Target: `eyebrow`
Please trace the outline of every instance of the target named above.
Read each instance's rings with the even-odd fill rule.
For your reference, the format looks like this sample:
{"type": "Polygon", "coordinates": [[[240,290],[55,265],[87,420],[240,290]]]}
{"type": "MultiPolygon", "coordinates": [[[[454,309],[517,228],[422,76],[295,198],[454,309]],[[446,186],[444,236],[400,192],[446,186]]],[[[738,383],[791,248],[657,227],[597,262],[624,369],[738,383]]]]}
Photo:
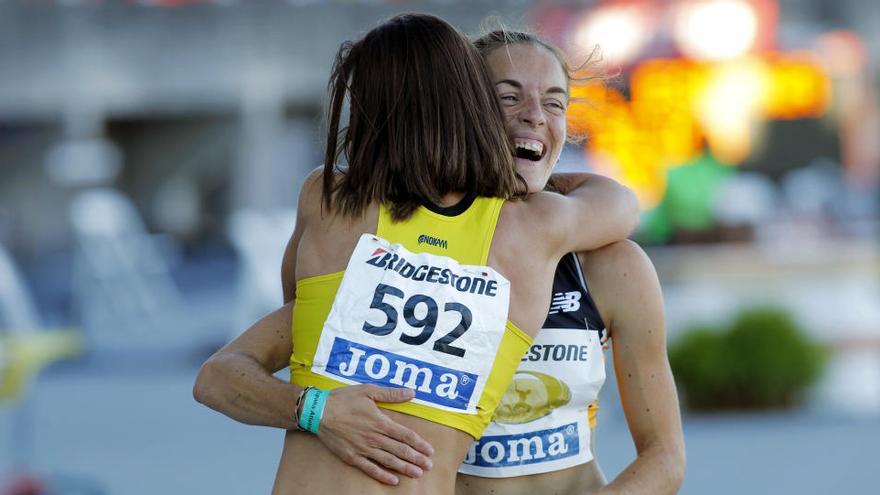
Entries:
{"type": "MultiPolygon", "coordinates": [[[[506,84],[510,85],[518,89],[522,89],[522,84],[515,80],[506,79],[495,82],[495,85],[506,84]]],[[[568,97],[567,91],[563,88],[554,86],[547,89],[545,93],[560,93],[568,97]]]]}

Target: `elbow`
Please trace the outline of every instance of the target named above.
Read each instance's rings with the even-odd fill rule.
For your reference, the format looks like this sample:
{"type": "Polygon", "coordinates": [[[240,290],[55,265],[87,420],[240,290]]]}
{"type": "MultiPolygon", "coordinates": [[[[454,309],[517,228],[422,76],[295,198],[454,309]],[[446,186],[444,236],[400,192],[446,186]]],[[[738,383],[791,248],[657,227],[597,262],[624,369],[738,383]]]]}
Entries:
{"type": "Polygon", "coordinates": [[[628,235],[633,233],[639,225],[640,221],[640,207],[638,199],[635,193],[632,189],[622,186],[625,190],[624,197],[624,205],[623,207],[627,221],[626,226],[627,224],[628,235]]]}
{"type": "Polygon", "coordinates": [[[683,450],[678,458],[674,460],[670,475],[670,482],[674,489],[673,492],[677,494],[683,484],[685,478],[686,468],[686,459],[683,450]]]}
{"type": "Polygon", "coordinates": [[[684,481],[686,470],[686,458],[684,446],[672,450],[667,457],[666,469],[670,488],[670,493],[678,493],[684,481]]]}
{"type": "Polygon", "coordinates": [[[684,481],[686,469],[686,457],[683,442],[677,440],[665,441],[659,441],[649,444],[644,450],[640,450],[638,456],[654,467],[652,471],[657,489],[655,493],[672,494],[678,493],[684,481]]]}
{"type": "Polygon", "coordinates": [[[201,367],[197,375],[193,388],[193,398],[199,403],[210,407],[214,403],[216,376],[217,374],[216,365],[211,357],[201,367]]]}

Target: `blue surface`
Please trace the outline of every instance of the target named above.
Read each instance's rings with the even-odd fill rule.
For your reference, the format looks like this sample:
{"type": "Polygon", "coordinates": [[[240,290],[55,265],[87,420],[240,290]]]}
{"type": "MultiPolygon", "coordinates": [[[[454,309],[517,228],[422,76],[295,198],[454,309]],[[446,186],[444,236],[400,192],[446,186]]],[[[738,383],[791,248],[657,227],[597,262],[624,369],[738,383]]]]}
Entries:
{"type": "MultiPolygon", "coordinates": [[[[126,366],[117,360],[98,361],[53,368],[33,387],[29,403],[31,431],[30,450],[26,451],[32,470],[57,481],[69,493],[119,494],[192,493],[237,494],[270,492],[284,437],[280,431],[239,424],[192,401],[191,388],[197,368],[195,361],[170,360],[158,355],[150,359],[143,355],[137,366],[126,366]]],[[[792,413],[705,416],[684,418],[689,463],[683,494],[821,494],[834,493],[867,494],[878,493],[874,475],[879,465],[870,440],[880,439],[880,422],[828,416],[810,410],[792,413]]],[[[622,470],[635,454],[626,426],[613,397],[611,382],[600,413],[597,446],[602,467],[609,478],[622,470]]],[[[8,481],[11,471],[14,417],[10,408],[0,409],[0,466],[8,481]]]]}

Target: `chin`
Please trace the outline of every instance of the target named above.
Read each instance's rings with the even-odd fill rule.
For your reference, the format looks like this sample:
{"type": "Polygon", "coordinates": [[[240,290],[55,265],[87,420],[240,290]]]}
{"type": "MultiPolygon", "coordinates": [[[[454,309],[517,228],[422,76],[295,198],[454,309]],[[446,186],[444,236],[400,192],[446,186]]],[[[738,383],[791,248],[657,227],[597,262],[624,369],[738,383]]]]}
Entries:
{"type": "Polygon", "coordinates": [[[545,177],[533,170],[531,171],[524,171],[520,170],[519,173],[525,181],[528,188],[528,193],[535,193],[543,190],[546,184],[545,177]]]}
{"type": "Polygon", "coordinates": [[[527,165],[525,166],[517,166],[516,169],[519,174],[525,181],[528,187],[528,192],[531,193],[542,191],[546,185],[549,176],[543,168],[532,165],[527,165]]]}

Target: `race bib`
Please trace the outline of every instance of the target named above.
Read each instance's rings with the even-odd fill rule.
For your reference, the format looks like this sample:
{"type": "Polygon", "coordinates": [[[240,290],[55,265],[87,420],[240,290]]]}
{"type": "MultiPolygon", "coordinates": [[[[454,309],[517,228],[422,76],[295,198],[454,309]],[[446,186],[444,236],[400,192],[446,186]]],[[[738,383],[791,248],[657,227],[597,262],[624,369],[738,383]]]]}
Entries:
{"type": "Polygon", "coordinates": [[[508,312],[510,283],[490,267],[461,265],[453,259],[428,253],[412,253],[399,244],[392,244],[372,234],[363,234],[350,259],[319,340],[311,372],[349,384],[371,383],[384,386],[412,388],[416,393],[413,402],[461,413],[474,414],[504,333],[508,312]]]}

